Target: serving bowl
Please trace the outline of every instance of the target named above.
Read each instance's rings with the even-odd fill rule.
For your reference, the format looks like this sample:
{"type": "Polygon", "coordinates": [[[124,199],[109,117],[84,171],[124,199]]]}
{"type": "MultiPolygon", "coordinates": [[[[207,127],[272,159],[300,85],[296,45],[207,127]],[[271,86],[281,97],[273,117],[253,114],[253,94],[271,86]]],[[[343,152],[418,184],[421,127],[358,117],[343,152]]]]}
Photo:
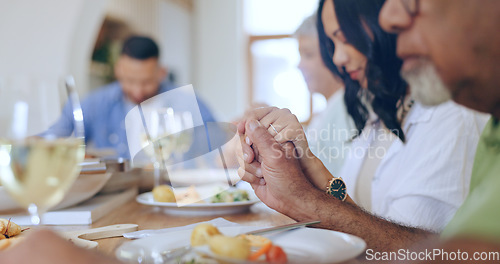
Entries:
{"type": "MultiPolygon", "coordinates": [[[[109,179],[111,177],[111,173],[103,173],[85,174],[81,173],[70,188],[61,202],[50,210],[57,210],[72,206],[87,200],[94,196],[95,194],[99,192],[109,179]]],[[[0,211],[9,211],[23,208],[19,205],[18,205],[16,201],[10,197],[5,187],[0,186],[0,211]]]]}

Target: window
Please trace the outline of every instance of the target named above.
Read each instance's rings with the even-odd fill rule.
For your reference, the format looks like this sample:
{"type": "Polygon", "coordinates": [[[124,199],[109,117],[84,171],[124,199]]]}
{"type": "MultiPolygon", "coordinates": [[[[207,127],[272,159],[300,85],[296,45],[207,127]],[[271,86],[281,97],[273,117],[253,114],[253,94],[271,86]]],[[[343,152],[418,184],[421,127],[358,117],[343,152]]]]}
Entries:
{"type": "MultiPolygon", "coordinates": [[[[313,111],[311,96],[300,72],[297,67],[300,59],[297,42],[292,35],[305,18],[317,11],[317,1],[291,0],[245,0],[244,7],[244,25],[249,38],[248,48],[250,92],[249,96],[251,103],[264,103],[282,108],[289,108],[298,118],[302,122],[307,122],[310,118],[313,111]]],[[[314,106],[326,105],[325,99],[320,98],[318,105],[314,96],[314,106]]]]}

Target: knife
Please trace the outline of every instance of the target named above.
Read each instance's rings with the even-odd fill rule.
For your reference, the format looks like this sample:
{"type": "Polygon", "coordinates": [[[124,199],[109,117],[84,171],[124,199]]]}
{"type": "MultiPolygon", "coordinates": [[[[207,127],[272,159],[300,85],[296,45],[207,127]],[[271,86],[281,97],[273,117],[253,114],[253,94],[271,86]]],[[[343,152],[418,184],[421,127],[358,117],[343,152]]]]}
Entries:
{"type": "Polygon", "coordinates": [[[243,234],[248,235],[259,235],[266,234],[274,232],[289,230],[295,229],[301,227],[303,227],[315,224],[319,224],[321,222],[319,221],[302,221],[300,222],[278,226],[256,230],[245,233],[243,234]]]}
{"type": "Polygon", "coordinates": [[[113,225],[96,228],[89,229],[85,230],[80,230],[64,232],[60,233],[61,236],[72,242],[76,245],[85,248],[90,249],[94,248],[98,246],[97,242],[90,240],[95,240],[104,238],[117,237],[121,236],[125,233],[135,231],[139,228],[137,224],[120,224],[118,225],[113,225]]]}

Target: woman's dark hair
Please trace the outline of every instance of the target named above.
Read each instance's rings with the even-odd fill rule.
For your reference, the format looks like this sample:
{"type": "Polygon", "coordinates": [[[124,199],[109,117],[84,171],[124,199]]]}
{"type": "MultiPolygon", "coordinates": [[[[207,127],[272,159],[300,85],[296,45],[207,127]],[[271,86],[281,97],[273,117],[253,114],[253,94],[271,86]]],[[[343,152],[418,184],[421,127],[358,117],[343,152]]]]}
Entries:
{"type": "MultiPolygon", "coordinates": [[[[396,36],[383,31],[378,22],[378,17],[385,0],[333,0],[336,14],[341,30],[349,43],[367,57],[366,75],[368,82],[368,89],[373,97],[371,103],[373,110],[384,123],[387,128],[404,142],[405,137],[397,117],[397,112],[407,93],[407,84],[400,76],[400,69],[403,62],[396,56],[396,36]]],[[[345,94],[344,98],[348,112],[352,117],[360,134],[368,118],[368,111],[361,101],[362,89],[359,82],[351,79],[343,68],[341,72],[334,64],[332,60],[335,48],[334,44],[325,34],[322,22],[322,11],[326,0],[320,0],[318,12],[318,31],[322,58],[326,66],[335,74],[341,77],[345,84],[345,94]]]]}

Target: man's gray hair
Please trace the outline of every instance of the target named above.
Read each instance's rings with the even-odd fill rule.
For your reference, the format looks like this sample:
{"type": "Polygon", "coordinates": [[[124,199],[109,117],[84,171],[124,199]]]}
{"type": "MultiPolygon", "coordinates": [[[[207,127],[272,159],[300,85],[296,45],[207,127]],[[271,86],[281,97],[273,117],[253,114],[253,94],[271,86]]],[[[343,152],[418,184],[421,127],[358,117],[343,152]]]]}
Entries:
{"type": "Polygon", "coordinates": [[[317,29],[317,16],[315,12],[314,14],[306,18],[302,23],[297,29],[293,35],[296,38],[304,36],[309,37],[317,37],[318,34],[317,29]]]}

